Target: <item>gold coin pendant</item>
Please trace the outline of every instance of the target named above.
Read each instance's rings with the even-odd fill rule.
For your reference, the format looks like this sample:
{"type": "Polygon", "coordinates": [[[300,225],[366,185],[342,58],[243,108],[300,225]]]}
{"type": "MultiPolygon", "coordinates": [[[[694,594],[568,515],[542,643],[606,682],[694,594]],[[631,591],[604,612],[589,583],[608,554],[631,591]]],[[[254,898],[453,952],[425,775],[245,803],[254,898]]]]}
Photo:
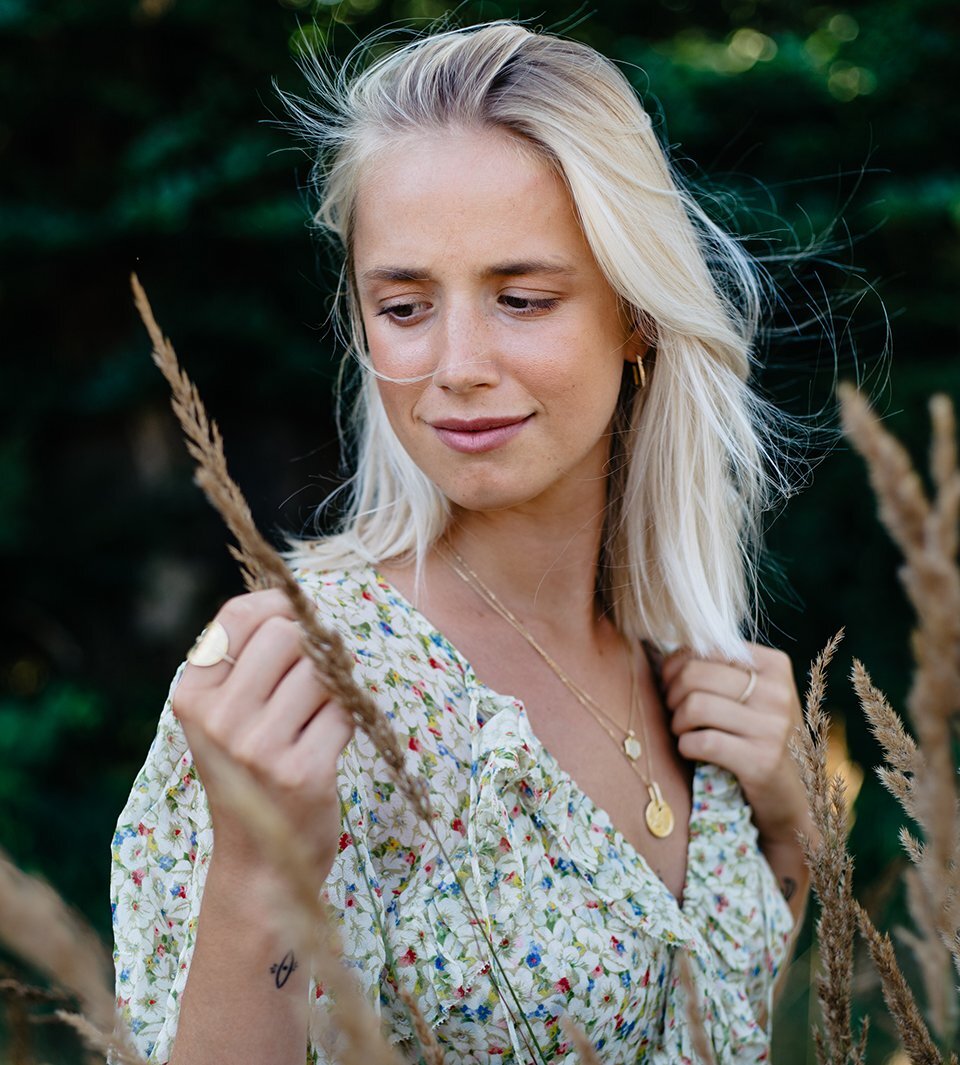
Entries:
{"type": "Polygon", "coordinates": [[[659,838],[664,838],[670,835],[673,830],[675,821],[672,809],[664,798],[659,784],[654,780],[648,786],[648,793],[651,799],[645,810],[645,816],[646,822],[652,834],[659,838]]]}
{"type": "Polygon", "coordinates": [[[648,827],[652,834],[658,838],[666,838],[672,833],[675,823],[674,815],[670,806],[664,799],[659,801],[652,799],[645,808],[645,819],[648,827]]]}

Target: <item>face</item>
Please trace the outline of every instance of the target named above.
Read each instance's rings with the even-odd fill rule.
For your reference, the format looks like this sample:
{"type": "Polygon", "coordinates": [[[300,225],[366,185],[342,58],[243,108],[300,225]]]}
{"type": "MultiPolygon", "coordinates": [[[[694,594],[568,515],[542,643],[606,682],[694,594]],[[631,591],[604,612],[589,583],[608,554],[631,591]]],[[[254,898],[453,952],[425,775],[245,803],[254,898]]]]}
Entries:
{"type": "Polygon", "coordinates": [[[499,510],[539,501],[604,500],[610,424],[616,405],[625,359],[634,360],[643,347],[624,320],[616,294],[603,276],[584,239],[567,190],[553,170],[515,138],[502,131],[449,131],[403,140],[381,159],[359,189],[353,245],[354,272],[370,358],[376,371],[390,378],[419,378],[415,383],[377,382],[390,424],[411,458],[455,505],[468,510],[499,510]]]}

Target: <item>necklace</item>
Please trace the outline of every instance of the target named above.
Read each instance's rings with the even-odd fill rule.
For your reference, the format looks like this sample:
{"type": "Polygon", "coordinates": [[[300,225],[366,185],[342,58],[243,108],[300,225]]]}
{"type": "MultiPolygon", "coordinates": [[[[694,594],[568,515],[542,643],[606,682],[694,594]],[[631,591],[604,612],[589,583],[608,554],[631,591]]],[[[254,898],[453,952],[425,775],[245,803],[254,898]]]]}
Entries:
{"type": "Polygon", "coordinates": [[[514,615],[479,577],[453,547],[443,542],[438,547],[438,552],[443,560],[490,608],[515,629],[542,659],[613,741],[625,756],[630,766],[645,784],[650,799],[645,809],[645,821],[651,833],[658,838],[665,838],[672,833],[675,822],[673,811],[664,797],[657,781],[653,778],[645,716],[641,711],[642,746],[632,727],[637,695],[637,670],[633,668],[631,674],[631,699],[626,733],[620,740],[609,724],[620,730],[619,725],[586,691],[573,681],[514,615]],[[646,749],[647,776],[643,774],[636,761],[646,749]]]}

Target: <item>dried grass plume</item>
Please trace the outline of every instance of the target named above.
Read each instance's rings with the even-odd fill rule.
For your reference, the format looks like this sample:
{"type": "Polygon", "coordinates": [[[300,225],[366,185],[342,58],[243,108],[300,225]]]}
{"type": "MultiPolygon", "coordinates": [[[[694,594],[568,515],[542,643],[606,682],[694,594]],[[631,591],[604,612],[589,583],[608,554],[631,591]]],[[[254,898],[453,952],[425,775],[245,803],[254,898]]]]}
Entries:
{"type": "Polygon", "coordinates": [[[242,491],[228,472],[222,438],[216,423],[209,418],[196,387],[179,364],[173,346],[157,324],[145,293],[135,274],[130,276],[135,302],[153,344],[152,357],[171,388],[171,405],[184,433],[190,455],[197,463],[195,478],[238,542],[230,551],[239,564],[248,589],[275,587],[284,590],[304,632],[304,647],[330,694],[350,713],[356,725],[367,734],[386,763],[400,789],[422,819],[429,821],[432,817],[424,782],[406,773],[404,752],[392,728],[372,697],[353,681],[353,662],[338,633],[321,624],[315,608],[277,551],[268,544],[256,527],[242,491]]]}

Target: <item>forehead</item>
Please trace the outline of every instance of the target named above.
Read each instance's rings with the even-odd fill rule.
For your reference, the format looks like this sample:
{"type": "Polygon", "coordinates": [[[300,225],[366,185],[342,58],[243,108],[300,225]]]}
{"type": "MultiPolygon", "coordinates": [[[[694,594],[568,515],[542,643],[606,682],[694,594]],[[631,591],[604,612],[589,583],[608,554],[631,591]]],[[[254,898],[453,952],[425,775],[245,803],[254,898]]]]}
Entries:
{"type": "Polygon", "coordinates": [[[414,251],[435,256],[488,256],[494,259],[583,254],[587,248],[565,183],[553,165],[527,141],[500,129],[444,130],[404,137],[379,151],[360,179],[355,206],[352,250],[356,261],[385,257],[391,261],[411,261],[414,251]]]}

